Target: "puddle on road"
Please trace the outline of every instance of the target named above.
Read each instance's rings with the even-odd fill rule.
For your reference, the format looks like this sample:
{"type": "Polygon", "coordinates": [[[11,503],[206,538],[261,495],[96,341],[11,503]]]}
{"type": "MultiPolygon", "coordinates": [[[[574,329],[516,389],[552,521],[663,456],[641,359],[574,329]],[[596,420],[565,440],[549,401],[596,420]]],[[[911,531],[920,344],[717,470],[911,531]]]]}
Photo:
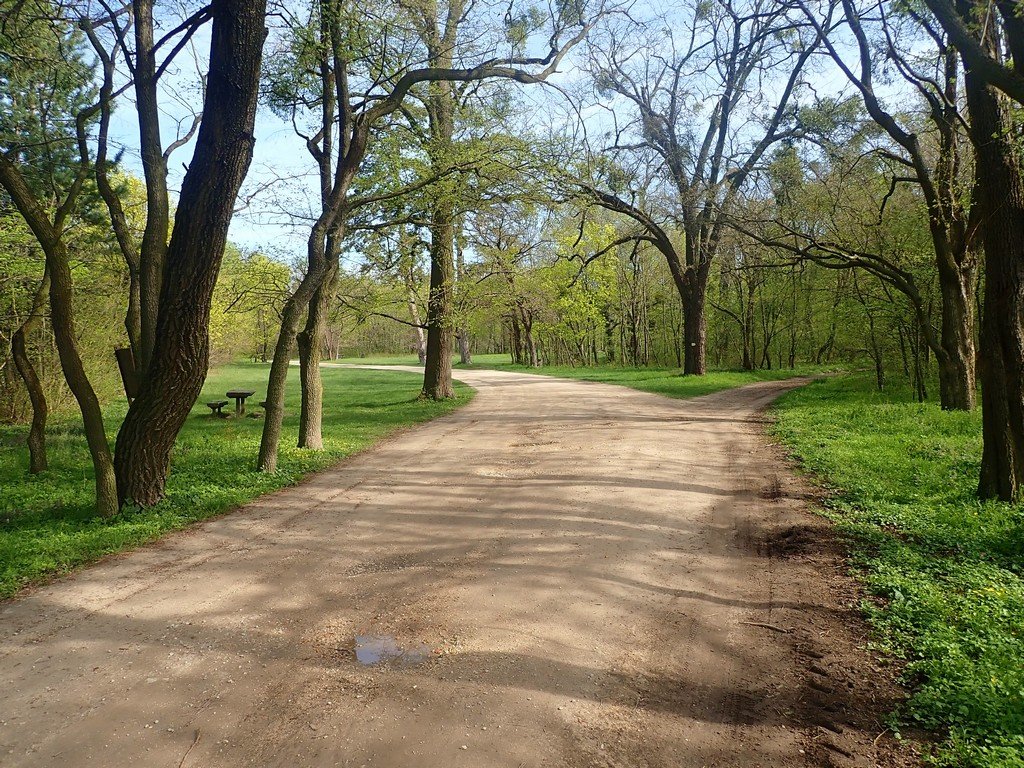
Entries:
{"type": "Polygon", "coordinates": [[[355,640],[355,655],[358,662],[364,665],[373,665],[393,661],[403,664],[417,664],[425,661],[431,656],[431,649],[427,646],[420,643],[404,647],[399,646],[395,638],[387,635],[356,635],[355,640]]]}

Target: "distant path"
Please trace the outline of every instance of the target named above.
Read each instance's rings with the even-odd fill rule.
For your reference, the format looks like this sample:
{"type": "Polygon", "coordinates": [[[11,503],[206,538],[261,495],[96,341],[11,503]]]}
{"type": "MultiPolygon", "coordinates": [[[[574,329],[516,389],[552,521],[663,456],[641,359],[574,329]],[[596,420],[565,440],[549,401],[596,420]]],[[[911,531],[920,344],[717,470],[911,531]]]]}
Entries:
{"type": "Polygon", "coordinates": [[[409,431],[310,480],[130,554],[115,557],[0,607],[0,766],[368,766],[401,768],[591,766],[698,768],[704,766],[873,765],[878,713],[890,696],[855,649],[862,637],[829,573],[835,564],[826,539],[800,510],[799,490],[760,433],[758,412],[799,380],[763,383],[679,402],[615,386],[476,369],[456,374],[480,392],[468,407],[409,431]],[[352,653],[355,635],[386,635],[407,646],[429,645],[432,657],[425,663],[362,667],[352,653]]]}

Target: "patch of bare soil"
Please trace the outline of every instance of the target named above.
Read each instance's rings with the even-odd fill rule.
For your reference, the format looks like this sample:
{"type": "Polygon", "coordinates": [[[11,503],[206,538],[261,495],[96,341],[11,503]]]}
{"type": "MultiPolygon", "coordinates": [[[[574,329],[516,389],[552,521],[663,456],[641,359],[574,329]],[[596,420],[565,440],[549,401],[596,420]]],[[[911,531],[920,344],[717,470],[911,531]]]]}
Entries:
{"type": "Polygon", "coordinates": [[[0,763],[6,766],[258,766],[501,767],[907,766],[914,752],[890,740],[881,721],[901,697],[891,672],[864,650],[866,631],[853,606],[858,597],[828,523],[808,511],[810,494],[763,435],[763,408],[794,382],[766,383],[683,402],[612,386],[475,370],[459,374],[480,394],[459,412],[410,431],[303,484],[259,499],[236,512],[59,581],[0,607],[0,763]]]}
{"type": "Polygon", "coordinates": [[[802,622],[795,615],[786,634],[804,674],[804,694],[795,710],[804,724],[804,748],[818,766],[881,766],[899,768],[921,764],[918,744],[911,734],[904,734],[904,741],[897,741],[884,722],[907,696],[896,680],[898,669],[892,661],[867,651],[868,630],[857,607],[864,596],[861,587],[851,575],[847,561],[848,544],[826,519],[813,511],[825,500],[821,491],[796,472],[779,445],[769,445],[768,452],[777,467],[790,469],[772,476],[772,492],[766,496],[777,503],[752,537],[760,556],[780,563],[778,567],[808,572],[800,578],[817,581],[822,590],[818,597],[819,615],[812,621],[802,622]]]}

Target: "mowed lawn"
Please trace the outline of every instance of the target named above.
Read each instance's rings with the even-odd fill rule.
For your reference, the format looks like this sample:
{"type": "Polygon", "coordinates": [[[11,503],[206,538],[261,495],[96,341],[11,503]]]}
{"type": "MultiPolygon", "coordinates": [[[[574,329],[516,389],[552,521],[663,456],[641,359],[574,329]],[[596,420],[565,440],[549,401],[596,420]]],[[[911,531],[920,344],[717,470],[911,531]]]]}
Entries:
{"type": "Polygon", "coordinates": [[[912,694],[901,720],[936,731],[945,740],[933,759],[940,766],[1024,767],[1024,506],[978,501],[975,496],[982,446],[980,413],[943,412],[935,403],[914,403],[911,391],[897,387],[879,394],[870,376],[858,375],[818,381],[783,396],[777,406],[776,433],[831,492],[826,512],[851,539],[856,566],[870,595],[863,606],[876,632],[874,642],[878,648],[906,662],[904,679],[912,694]]]}
{"type": "MultiPolygon", "coordinates": [[[[324,452],[296,449],[299,402],[298,369],[291,369],[278,473],[264,474],[254,471],[263,421],[259,418],[222,419],[211,416],[204,402],[223,399],[227,389],[248,389],[257,392],[248,402],[250,412],[261,412],[258,403],[265,398],[268,365],[238,364],[213,370],[176,443],[167,498],[151,509],[127,511],[108,521],[95,517],[92,472],[80,423],[72,417],[53,419],[47,432],[50,470],[37,476],[27,474],[26,427],[0,426],[0,590],[0,597],[9,597],[25,585],[98,558],[156,538],[163,533],[228,510],[262,494],[295,483],[308,475],[367,447],[399,429],[442,415],[467,402],[473,391],[460,385],[457,400],[440,403],[418,399],[422,378],[408,373],[324,368],[324,452]]],[[[111,446],[127,405],[121,401],[107,408],[111,446]]]]}

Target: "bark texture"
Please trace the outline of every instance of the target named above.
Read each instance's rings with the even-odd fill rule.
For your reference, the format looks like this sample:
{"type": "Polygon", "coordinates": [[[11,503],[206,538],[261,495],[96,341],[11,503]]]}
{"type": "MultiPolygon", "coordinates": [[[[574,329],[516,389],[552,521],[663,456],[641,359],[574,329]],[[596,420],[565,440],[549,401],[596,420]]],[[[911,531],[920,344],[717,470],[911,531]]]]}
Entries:
{"type": "Polygon", "coordinates": [[[153,353],[137,398],[133,402],[118,435],[115,455],[119,501],[149,506],[163,498],[173,443],[200,391],[207,372],[209,348],[208,328],[211,302],[238,190],[247,172],[252,157],[254,124],[265,27],[266,0],[214,0],[211,7],[213,22],[204,116],[193,158],[183,182],[163,274],[153,353]]]}
{"type": "Polygon", "coordinates": [[[337,286],[339,271],[339,265],[336,257],[328,266],[328,272],[323,282],[316,290],[310,302],[305,327],[297,336],[300,368],[301,402],[298,447],[316,450],[322,450],[323,387],[320,366],[325,333],[332,303],[337,286]]]}
{"type": "Polygon", "coordinates": [[[978,492],[980,497],[1016,501],[1020,499],[1024,480],[1024,189],[1009,109],[996,90],[968,69],[966,83],[978,178],[977,193],[980,197],[982,233],[986,259],[980,339],[979,373],[981,382],[983,433],[984,444],[978,492]]]}
{"type": "Polygon", "coordinates": [[[430,284],[427,313],[427,344],[422,397],[437,400],[455,397],[451,374],[453,294],[454,263],[453,259],[454,217],[449,204],[440,206],[441,210],[434,209],[431,224],[431,261],[430,284]]]}
{"type": "Polygon", "coordinates": [[[706,310],[706,301],[707,283],[706,278],[702,281],[696,279],[687,291],[687,299],[683,302],[684,324],[684,361],[683,370],[685,375],[706,375],[706,341],[707,335],[706,310]]]}
{"type": "Polygon", "coordinates": [[[27,339],[40,324],[50,287],[49,270],[47,266],[34,296],[29,314],[12,336],[12,357],[28,393],[32,408],[32,418],[27,440],[30,456],[30,473],[35,474],[45,471],[48,467],[45,437],[45,430],[48,414],[48,405],[42,384],[27,352],[27,339]]]}
{"type": "Polygon", "coordinates": [[[964,265],[956,270],[950,270],[944,275],[940,264],[939,283],[942,299],[942,315],[940,335],[941,354],[936,353],[939,377],[940,404],[943,409],[971,411],[976,405],[976,370],[977,361],[975,345],[975,261],[972,257],[970,266],[964,265]]]}
{"type": "MultiPolygon", "coordinates": [[[[118,509],[115,475],[100,405],[83,365],[77,338],[73,297],[73,284],[69,255],[62,237],[62,221],[77,193],[73,190],[52,221],[18,170],[5,154],[0,153],[0,181],[43,249],[50,277],[49,294],[54,338],[65,379],[80,408],[86,438],[94,469],[97,512],[103,516],[112,516],[118,509]]],[[[80,180],[75,184],[80,189],[80,180]]]]}
{"type": "MultiPolygon", "coordinates": [[[[134,349],[140,379],[146,376],[152,360],[159,330],[164,272],[166,265],[170,224],[170,205],[167,187],[167,165],[161,135],[157,64],[154,34],[154,0],[133,0],[133,8],[136,52],[134,70],[134,82],[140,137],[140,144],[147,195],[147,216],[140,249],[137,283],[139,290],[138,308],[130,307],[129,322],[134,323],[136,310],[138,321],[138,350],[134,349]]],[[[223,1],[212,5],[219,9],[220,19],[215,15],[215,28],[230,4],[223,1]]],[[[218,109],[221,105],[208,99],[206,103],[218,109]]],[[[212,89],[213,64],[211,60],[210,84],[212,89]]],[[[192,163],[199,157],[198,148],[192,163]]]]}

